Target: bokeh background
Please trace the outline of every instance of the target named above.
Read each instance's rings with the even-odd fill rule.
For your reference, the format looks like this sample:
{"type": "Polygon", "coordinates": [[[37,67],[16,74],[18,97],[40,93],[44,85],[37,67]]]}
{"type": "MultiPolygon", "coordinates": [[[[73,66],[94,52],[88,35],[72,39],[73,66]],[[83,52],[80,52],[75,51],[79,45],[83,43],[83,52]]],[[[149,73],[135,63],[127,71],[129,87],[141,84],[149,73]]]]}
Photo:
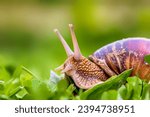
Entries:
{"type": "Polygon", "coordinates": [[[64,62],[66,55],[64,50],[56,35],[54,34],[53,29],[58,28],[61,32],[70,46],[72,47],[71,36],[68,27],[68,23],[73,23],[75,27],[75,30],[81,50],[86,57],[91,54],[97,49],[109,43],[123,38],[132,37],[145,37],[150,38],[150,0],[1,0],[0,3],[0,65],[9,66],[14,66],[23,65],[37,75],[44,79],[49,78],[49,71],[55,68],[64,62]]]}

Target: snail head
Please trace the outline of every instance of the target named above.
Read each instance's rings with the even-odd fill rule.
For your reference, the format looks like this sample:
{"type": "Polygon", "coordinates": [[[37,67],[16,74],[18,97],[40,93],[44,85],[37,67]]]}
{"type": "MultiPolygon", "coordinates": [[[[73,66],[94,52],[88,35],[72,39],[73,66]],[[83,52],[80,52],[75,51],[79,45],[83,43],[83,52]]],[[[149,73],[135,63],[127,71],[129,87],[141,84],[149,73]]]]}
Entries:
{"type": "Polygon", "coordinates": [[[64,73],[72,78],[75,84],[80,88],[84,89],[88,89],[92,87],[97,84],[102,82],[100,77],[103,75],[101,68],[100,68],[94,63],[83,56],[82,55],[80,51],[80,50],[76,37],[74,30],[74,28],[72,24],[69,24],[69,27],[71,34],[74,50],[74,52],[71,50],[69,46],[66,42],[63,37],[60,33],[58,29],[54,29],[54,31],[57,35],[59,39],[64,47],[65,50],[68,58],[66,60],[62,65],[55,69],[61,71],[61,73],[64,73]]]}

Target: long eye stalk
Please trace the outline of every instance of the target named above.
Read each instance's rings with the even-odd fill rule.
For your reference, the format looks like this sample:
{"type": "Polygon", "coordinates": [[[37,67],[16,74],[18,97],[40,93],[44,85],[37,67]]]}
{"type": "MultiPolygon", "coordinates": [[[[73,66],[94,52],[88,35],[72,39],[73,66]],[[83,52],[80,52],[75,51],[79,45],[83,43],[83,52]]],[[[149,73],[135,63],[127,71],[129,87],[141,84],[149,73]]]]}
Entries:
{"type": "Polygon", "coordinates": [[[70,32],[71,32],[72,40],[74,48],[74,57],[77,61],[78,60],[80,59],[82,54],[81,54],[80,50],[76,37],[74,30],[73,24],[69,24],[70,32]]]}
{"type": "Polygon", "coordinates": [[[59,39],[62,43],[62,45],[63,45],[65,50],[68,57],[74,54],[73,53],[73,52],[68,45],[61,34],[60,33],[58,29],[54,29],[54,31],[57,35],[59,39]]]}

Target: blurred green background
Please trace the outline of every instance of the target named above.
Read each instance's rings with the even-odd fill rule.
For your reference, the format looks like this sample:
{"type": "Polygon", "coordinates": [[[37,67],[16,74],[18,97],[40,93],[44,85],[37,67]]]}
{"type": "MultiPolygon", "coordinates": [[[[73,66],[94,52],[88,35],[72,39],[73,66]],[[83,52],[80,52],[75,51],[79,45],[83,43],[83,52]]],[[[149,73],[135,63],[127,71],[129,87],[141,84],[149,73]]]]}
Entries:
{"type": "Polygon", "coordinates": [[[66,55],[64,50],[56,35],[54,34],[53,29],[58,28],[61,32],[70,46],[72,47],[71,36],[68,27],[68,23],[73,23],[75,27],[75,30],[80,47],[82,52],[86,57],[91,54],[97,49],[109,43],[123,38],[132,37],[150,37],[150,1],[148,0],[108,0],[44,0],[1,0],[0,3],[0,65],[9,66],[15,66],[22,65],[29,69],[35,74],[45,79],[49,78],[50,70],[55,68],[64,62],[66,55]]]}

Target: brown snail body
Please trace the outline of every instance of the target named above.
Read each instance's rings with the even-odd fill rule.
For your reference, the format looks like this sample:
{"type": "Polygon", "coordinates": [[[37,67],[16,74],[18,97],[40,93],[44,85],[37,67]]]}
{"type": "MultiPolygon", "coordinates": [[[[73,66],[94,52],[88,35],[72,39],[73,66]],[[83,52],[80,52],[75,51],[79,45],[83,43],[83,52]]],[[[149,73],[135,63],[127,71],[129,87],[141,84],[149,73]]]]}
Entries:
{"type": "Polygon", "coordinates": [[[113,43],[107,45],[97,50],[94,54],[89,56],[89,59],[86,58],[81,54],[77,41],[73,28],[72,24],[69,25],[70,29],[74,48],[74,52],[72,51],[65,41],[62,36],[56,28],[55,31],[62,43],[65,49],[68,56],[68,59],[64,62],[65,63],[56,69],[60,70],[67,75],[70,76],[78,87],[84,89],[88,89],[96,85],[97,84],[102,83],[112,76],[117,75],[124,71],[128,69],[132,69],[132,73],[131,74],[132,76],[136,75],[140,77],[142,79],[150,80],[150,64],[146,63],[144,60],[144,56],[150,54],[150,40],[145,38],[129,38],[117,41],[113,43]]]}

